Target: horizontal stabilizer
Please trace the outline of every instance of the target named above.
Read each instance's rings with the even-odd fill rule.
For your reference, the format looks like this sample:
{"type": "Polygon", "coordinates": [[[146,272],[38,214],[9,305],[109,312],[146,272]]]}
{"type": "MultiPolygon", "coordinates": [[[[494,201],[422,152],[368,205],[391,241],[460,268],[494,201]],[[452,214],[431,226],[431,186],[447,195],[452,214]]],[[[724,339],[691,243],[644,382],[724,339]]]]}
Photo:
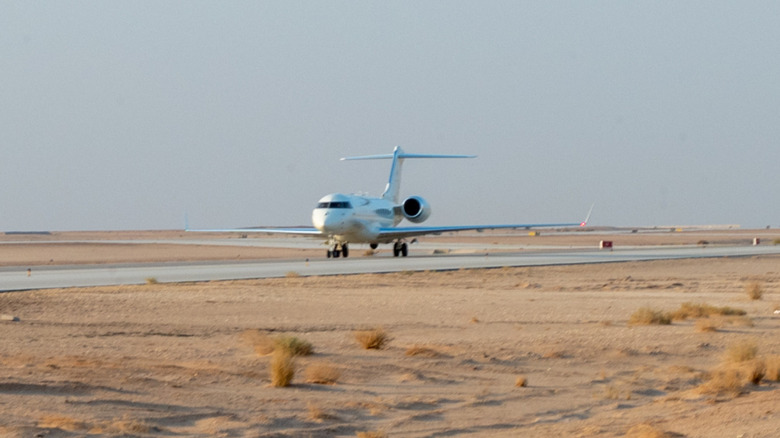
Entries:
{"type": "Polygon", "coordinates": [[[476,158],[476,155],[461,155],[439,154],[413,154],[404,152],[399,146],[396,146],[392,154],[384,154],[341,158],[342,161],[349,160],[362,160],[385,159],[392,159],[393,161],[388,182],[382,197],[397,204],[400,188],[400,177],[403,160],[409,158],[476,158]]]}
{"type": "MultiPolygon", "coordinates": [[[[397,157],[400,159],[411,158],[476,158],[476,155],[453,155],[431,154],[419,154],[399,153],[397,157]]],[[[347,157],[341,158],[342,161],[353,160],[362,160],[385,159],[390,159],[394,158],[394,154],[378,154],[380,155],[375,155],[351,157],[347,157]]]]}

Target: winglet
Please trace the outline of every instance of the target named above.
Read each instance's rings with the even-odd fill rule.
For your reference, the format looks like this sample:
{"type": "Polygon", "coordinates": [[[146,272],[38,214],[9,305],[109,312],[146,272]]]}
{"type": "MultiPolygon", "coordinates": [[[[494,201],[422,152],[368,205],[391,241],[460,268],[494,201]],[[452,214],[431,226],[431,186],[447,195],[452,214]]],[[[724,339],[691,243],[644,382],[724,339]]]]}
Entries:
{"type": "Polygon", "coordinates": [[[585,227],[589,221],[590,218],[594,207],[595,207],[595,203],[594,202],[591,206],[589,211],[584,221],[580,223],[580,227],[585,227]]]}

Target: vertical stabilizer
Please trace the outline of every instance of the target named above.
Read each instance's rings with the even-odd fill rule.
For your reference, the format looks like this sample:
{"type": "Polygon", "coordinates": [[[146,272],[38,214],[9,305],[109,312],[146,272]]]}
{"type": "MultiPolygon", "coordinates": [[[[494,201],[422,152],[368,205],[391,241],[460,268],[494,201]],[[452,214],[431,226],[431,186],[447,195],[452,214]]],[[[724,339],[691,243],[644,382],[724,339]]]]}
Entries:
{"type": "Polygon", "coordinates": [[[393,153],[390,174],[385,190],[382,195],[382,198],[397,204],[399,199],[401,175],[401,171],[404,158],[403,157],[403,150],[398,146],[396,146],[393,153]]]}
{"type": "Polygon", "coordinates": [[[404,159],[409,158],[475,158],[475,155],[449,155],[427,154],[410,154],[406,153],[397,145],[392,154],[373,155],[369,156],[351,157],[342,158],[341,160],[356,160],[379,159],[392,159],[390,175],[384,192],[382,198],[397,204],[399,199],[401,176],[401,170],[404,159]]]}

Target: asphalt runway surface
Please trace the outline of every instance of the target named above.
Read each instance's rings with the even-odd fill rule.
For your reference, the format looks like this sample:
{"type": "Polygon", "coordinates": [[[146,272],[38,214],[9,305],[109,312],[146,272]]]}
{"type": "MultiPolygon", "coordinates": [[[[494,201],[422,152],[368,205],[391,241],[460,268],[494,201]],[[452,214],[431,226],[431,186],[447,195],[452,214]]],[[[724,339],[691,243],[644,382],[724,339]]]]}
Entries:
{"type": "Polygon", "coordinates": [[[152,279],[160,283],[173,283],[282,277],[289,276],[340,275],[410,271],[437,271],[462,269],[582,264],[716,257],[743,257],[780,254],[780,245],[738,246],[658,246],[623,248],[611,250],[583,249],[579,248],[557,249],[543,252],[523,251],[504,253],[482,253],[433,255],[412,252],[408,258],[397,258],[386,256],[304,260],[298,259],[249,261],[245,262],[204,262],[102,265],[43,266],[33,267],[29,273],[26,267],[8,267],[0,269],[0,292],[40,289],[133,284],[144,284],[152,279]]]}

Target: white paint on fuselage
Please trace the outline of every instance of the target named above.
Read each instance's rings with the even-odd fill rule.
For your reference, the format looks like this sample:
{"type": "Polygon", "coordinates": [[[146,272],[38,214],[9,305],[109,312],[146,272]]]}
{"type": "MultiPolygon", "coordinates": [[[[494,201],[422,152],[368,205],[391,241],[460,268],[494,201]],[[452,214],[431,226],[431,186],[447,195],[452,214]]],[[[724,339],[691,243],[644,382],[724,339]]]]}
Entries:
{"type": "Polygon", "coordinates": [[[320,199],[317,206],[312,213],[312,222],[314,227],[331,238],[339,242],[362,243],[389,243],[379,239],[380,228],[392,227],[398,224],[403,218],[399,208],[393,203],[382,198],[365,197],[357,195],[348,195],[336,193],[327,195],[320,199]]]}

